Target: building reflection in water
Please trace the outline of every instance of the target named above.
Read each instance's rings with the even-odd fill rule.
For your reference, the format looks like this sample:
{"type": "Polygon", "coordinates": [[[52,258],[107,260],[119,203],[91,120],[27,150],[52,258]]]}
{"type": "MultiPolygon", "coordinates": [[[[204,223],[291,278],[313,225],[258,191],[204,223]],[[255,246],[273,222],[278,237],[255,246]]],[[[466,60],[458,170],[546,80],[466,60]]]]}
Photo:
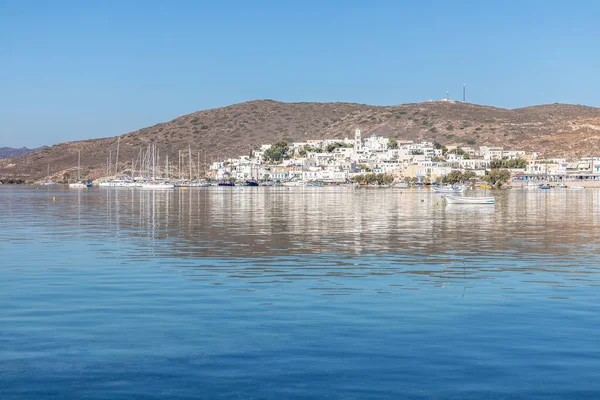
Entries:
{"type": "MultiPolygon", "coordinates": [[[[498,201],[495,206],[446,205],[440,195],[426,190],[379,190],[336,188],[197,188],[172,191],[151,191],[118,189],[65,192],[60,207],[42,207],[35,211],[53,214],[47,216],[65,228],[65,235],[89,236],[114,240],[121,255],[125,252],[132,260],[162,258],[184,267],[225,272],[231,277],[273,279],[298,279],[302,276],[349,277],[412,275],[414,279],[429,280],[436,284],[453,279],[492,279],[499,274],[509,272],[522,274],[545,273],[562,274],[557,281],[579,279],[597,285],[600,190],[570,191],[566,190],[538,191],[515,190],[494,193],[498,201]]],[[[39,196],[30,201],[42,201],[44,197],[39,196]]]]}

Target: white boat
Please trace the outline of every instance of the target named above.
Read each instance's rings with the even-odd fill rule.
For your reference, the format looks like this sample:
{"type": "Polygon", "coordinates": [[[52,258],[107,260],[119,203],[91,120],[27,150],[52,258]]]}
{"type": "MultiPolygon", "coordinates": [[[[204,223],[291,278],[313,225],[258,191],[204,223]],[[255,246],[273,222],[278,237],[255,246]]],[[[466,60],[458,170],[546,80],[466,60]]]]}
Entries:
{"type": "Polygon", "coordinates": [[[307,182],[303,185],[306,187],[322,187],[324,186],[323,183],[319,182],[307,182]]]}
{"type": "Polygon", "coordinates": [[[165,182],[148,182],[141,185],[142,189],[147,190],[171,190],[175,189],[175,185],[173,183],[165,182]]]}
{"type": "Polygon", "coordinates": [[[494,204],[496,200],[492,197],[476,197],[454,196],[445,196],[446,201],[450,204],[494,204]]]}
{"type": "Polygon", "coordinates": [[[209,187],[212,185],[208,182],[204,181],[194,181],[191,186],[194,187],[209,187]]]}
{"type": "Polygon", "coordinates": [[[282,185],[288,187],[303,187],[305,184],[305,182],[301,181],[286,181],[288,182],[283,182],[282,185]]]}
{"type": "Polygon", "coordinates": [[[107,180],[99,182],[98,186],[101,187],[136,187],[140,186],[140,184],[128,177],[124,176],[117,176],[117,177],[107,180]]]}
{"type": "Polygon", "coordinates": [[[50,177],[49,169],[49,165],[48,163],[47,170],[47,180],[44,182],[40,183],[40,185],[45,186],[52,186],[57,184],[51,180],[50,177]]]}
{"type": "Polygon", "coordinates": [[[464,187],[458,186],[443,186],[439,187],[434,185],[433,190],[433,191],[437,193],[460,193],[464,191],[464,187]]]}
{"type": "Polygon", "coordinates": [[[81,181],[79,182],[71,183],[69,184],[69,188],[76,189],[82,189],[89,188],[93,187],[92,183],[85,181],[81,181]]]}
{"type": "Polygon", "coordinates": [[[93,186],[91,182],[87,181],[82,181],[80,177],[80,169],[81,153],[79,150],[78,155],[78,175],[77,182],[69,184],[69,188],[76,189],[83,189],[90,188],[93,186]]]}
{"type": "Polygon", "coordinates": [[[175,186],[179,188],[182,188],[193,187],[194,185],[191,181],[187,180],[176,180],[174,183],[175,186]]]}
{"type": "Polygon", "coordinates": [[[269,187],[276,186],[276,183],[273,181],[264,181],[260,183],[260,186],[267,186],[269,187]]]}
{"type": "Polygon", "coordinates": [[[572,190],[582,190],[586,188],[582,186],[581,186],[570,186],[569,189],[572,190]]]}

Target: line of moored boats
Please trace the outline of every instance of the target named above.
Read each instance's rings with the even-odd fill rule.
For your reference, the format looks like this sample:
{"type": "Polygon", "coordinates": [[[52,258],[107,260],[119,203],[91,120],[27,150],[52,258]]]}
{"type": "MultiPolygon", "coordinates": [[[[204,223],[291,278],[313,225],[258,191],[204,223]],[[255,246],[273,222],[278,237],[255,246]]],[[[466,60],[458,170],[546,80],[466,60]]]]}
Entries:
{"type": "MultiPolygon", "coordinates": [[[[267,181],[247,180],[243,182],[226,181],[214,182],[199,179],[195,181],[183,180],[170,180],[158,178],[151,179],[145,178],[133,178],[126,176],[117,176],[113,178],[101,180],[97,185],[98,187],[113,188],[139,188],[149,190],[173,190],[177,188],[193,188],[215,186],[227,187],[240,186],[247,186],[251,187],[260,186],[305,187],[323,187],[325,183],[319,182],[294,180],[281,182],[277,181],[267,181]]],[[[465,196],[464,192],[469,188],[463,185],[432,185],[432,192],[442,194],[447,204],[477,204],[486,205],[495,204],[495,197],[483,196],[465,196]]],[[[575,186],[539,184],[530,184],[521,186],[522,189],[531,190],[567,189],[574,190],[583,190],[584,186],[575,186]]],[[[78,180],[77,182],[69,184],[69,188],[76,189],[90,188],[94,186],[91,180],[78,180]]],[[[337,186],[360,187],[360,185],[353,183],[333,184],[337,186]]],[[[40,183],[45,186],[57,184],[51,181],[40,183]]],[[[406,188],[401,185],[397,188],[406,188]]]]}

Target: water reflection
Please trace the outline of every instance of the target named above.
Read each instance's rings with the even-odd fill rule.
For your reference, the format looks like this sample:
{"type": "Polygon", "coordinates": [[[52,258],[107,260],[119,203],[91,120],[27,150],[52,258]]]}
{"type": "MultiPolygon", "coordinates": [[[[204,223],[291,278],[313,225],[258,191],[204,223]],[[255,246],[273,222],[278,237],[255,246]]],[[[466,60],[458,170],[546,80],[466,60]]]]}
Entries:
{"type": "Polygon", "coordinates": [[[207,398],[537,398],[598,398],[599,339],[598,220],[600,200],[598,191],[498,192],[496,206],[446,206],[438,195],[422,191],[311,188],[203,189],[160,192],[129,190],[39,190],[15,186],[0,188],[0,305],[0,397],[4,399],[54,399],[207,398]]]}
{"type": "MultiPolygon", "coordinates": [[[[194,268],[194,277],[220,277],[212,283],[221,284],[228,279],[239,279],[255,286],[308,279],[326,284],[335,283],[335,290],[328,286],[311,288],[324,292],[347,295],[359,288],[351,279],[382,276],[397,277],[409,276],[417,285],[425,283],[442,286],[451,281],[467,286],[478,280],[496,282],[510,291],[519,283],[537,283],[561,287],[596,284],[599,262],[598,249],[600,192],[595,190],[575,191],[532,191],[516,190],[496,193],[496,206],[446,205],[441,196],[427,191],[395,190],[358,190],[343,188],[207,188],[160,192],[136,190],[38,191],[11,188],[0,191],[0,200],[5,211],[0,223],[13,229],[0,232],[3,240],[27,240],[26,236],[18,238],[12,225],[17,221],[25,228],[32,225],[55,237],[89,239],[99,242],[105,256],[119,255],[124,263],[158,258],[169,259],[169,265],[188,271],[194,268]]],[[[392,279],[389,287],[411,289],[392,279]]]]}

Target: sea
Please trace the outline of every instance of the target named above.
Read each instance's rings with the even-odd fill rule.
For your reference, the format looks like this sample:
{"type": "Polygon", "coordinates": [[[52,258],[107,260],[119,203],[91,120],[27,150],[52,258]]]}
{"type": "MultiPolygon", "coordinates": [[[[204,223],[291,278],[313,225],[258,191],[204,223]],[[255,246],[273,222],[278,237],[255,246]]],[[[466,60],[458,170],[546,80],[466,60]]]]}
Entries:
{"type": "Polygon", "coordinates": [[[79,190],[4,184],[0,189],[0,399],[568,399],[600,399],[600,190],[543,190],[467,191],[464,195],[492,195],[496,205],[448,205],[441,195],[425,189],[358,189],[343,187],[273,187],[195,188],[164,191],[95,188],[79,190]]]}

